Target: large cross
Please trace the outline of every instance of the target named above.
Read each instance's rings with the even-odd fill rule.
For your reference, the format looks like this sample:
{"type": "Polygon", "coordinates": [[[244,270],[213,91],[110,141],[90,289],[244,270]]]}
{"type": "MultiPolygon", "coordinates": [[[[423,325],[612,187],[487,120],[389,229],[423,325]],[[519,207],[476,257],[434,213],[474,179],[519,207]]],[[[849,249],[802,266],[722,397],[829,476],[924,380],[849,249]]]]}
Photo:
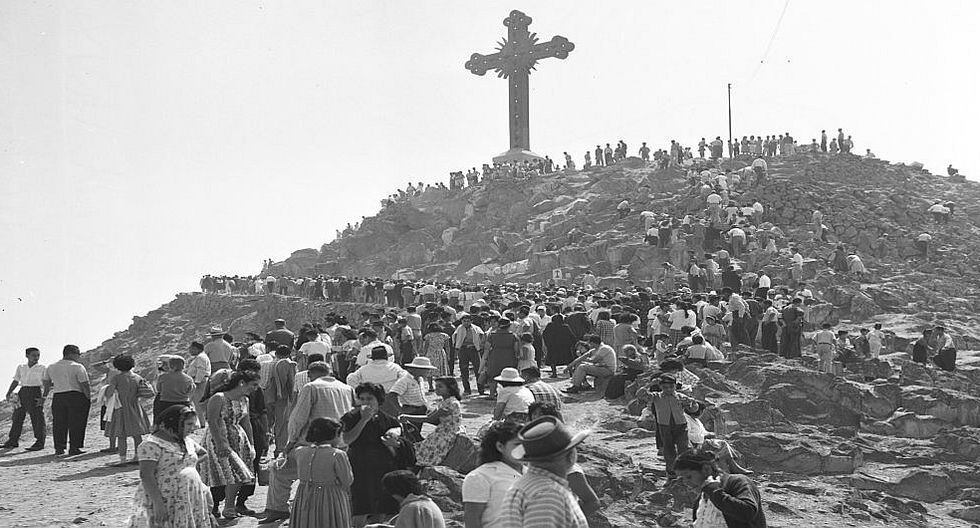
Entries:
{"type": "Polygon", "coordinates": [[[528,31],[532,18],[515,9],[502,23],[508,28],[507,38],[498,43],[498,52],[488,55],[473,53],[464,66],[474,74],[482,76],[489,70],[494,70],[499,77],[509,79],[509,114],[510,150],[494,158],[495,162],[541,158],[529,150],[529,74],[535,67],[539,60],[550,57],[565,59],[575,45],[562,36],[555,36],[548,42],[538,43],[537,35],[528,31]]]}

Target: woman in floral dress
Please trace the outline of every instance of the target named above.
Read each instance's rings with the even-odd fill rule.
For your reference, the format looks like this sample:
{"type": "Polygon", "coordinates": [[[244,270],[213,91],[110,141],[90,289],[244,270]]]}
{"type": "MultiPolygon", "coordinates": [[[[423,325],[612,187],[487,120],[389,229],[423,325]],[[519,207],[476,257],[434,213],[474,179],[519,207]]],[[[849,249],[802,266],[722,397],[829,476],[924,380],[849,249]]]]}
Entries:
{"type": "Polygon", "coordinates": [[[432,381],[433,377],[446,376],[449,371],[447,358],[450,344],[450,337],[440,330],[439,326],[435,323],[428,325],[427,330],[422,342],[423,348],[422,356],[429,358],[432,365],[437,368],[428,377],[429,386],[432,387],[432,381]]]}
{"type": "Polygon", "coordinates": [[[255,455],[253,447],[251,426],[248,410],[248,396],[258,388],[260,374],[250,371],[235,371],[217,392],[212,395],[207,403],[207,427],[204,434],[203,443],[208,455],[203,464],[202,480],[210,487],[225,486],[225,507],[221,514],[226,518],[236,518],[241,516],[235,509],[235,499],[240,485],[252,482],[254,478],[250,464],[255,455]]]}
{"type": "Polygon", "coordinates": [[[173,405],[160,413],[157,430],[137,448],[140,467],[140,481],[134,497],[134,511],[129,520],[129,528],[211,528],[211,496],[208,488],[202,481],[196,467],[199,457],[206,454],[204,449],[188,436],[196,428],[197,416],[191,407],[183,405],[173,405]]]}
{"type": "Polygon", "coordinates": [[[423,440],[415,445],[418,466],[432,466],[441,465],[443,461],[450,451],[457,436],[463,432],[461,421],[461,415],[460,392],[457,380],[453,377],[440,377],[435,380],[435,393],[442,398],[435,408],[426,415],[401,415],[398,419],[418,424],[420,428],[423,423],[428,423],[436,425],[436,429],[423,440]]]}

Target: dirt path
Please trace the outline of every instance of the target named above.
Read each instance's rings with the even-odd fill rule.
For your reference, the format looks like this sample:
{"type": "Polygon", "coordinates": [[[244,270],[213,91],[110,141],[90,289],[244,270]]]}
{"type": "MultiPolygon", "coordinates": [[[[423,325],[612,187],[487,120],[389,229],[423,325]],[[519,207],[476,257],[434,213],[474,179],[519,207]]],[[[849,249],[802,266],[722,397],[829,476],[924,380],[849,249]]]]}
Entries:
{"type": "MultiPolygon", "coordinates": [[[[131,512],[131,503],[139,479],[137,466],[114,468],[106,465],[117,460],[117,455],[97,452],[109,444],[99,429],[98,414],[89,419],[85,445],[86,454],[65,458],[54,457],[50,433],[47,442],[47,448],[39,452],[26,452],[21,448],[0,450],[0,526],[14,528],[124,526],[131,512]]],[[[620,414],[622,408],[611,406],[603,400],[569,405],[567,420],[580,427],[592,427],[601,420],[620,414]]],[[[489,419],[493,403],[483,398],[471,397],[464,400],[464,425],[470,434],[475,434],[489,419]]],[[[254,510],[261,511],[265,508],[266,487],[260,487],[247,504],[254,510]]],[[[222,525],[246,528],[259,526],[254,518],[242,518],[222,525]]],[[[27,446],[33,442],[28,423],[20,445],[27,446]]],[[[630,445],[628,451],[643,451],[640,445],[630,445]]],[[[10,429],[8,422],[0,424],[4,432],[10,429]]],[[[564,378],[557,386],[564,387],[569,383],[564,378]]],[[[598,435],[593,441],[604,443],[598,435]]],[[[50,411],[45,414],[50,421],[50,411]]]]}

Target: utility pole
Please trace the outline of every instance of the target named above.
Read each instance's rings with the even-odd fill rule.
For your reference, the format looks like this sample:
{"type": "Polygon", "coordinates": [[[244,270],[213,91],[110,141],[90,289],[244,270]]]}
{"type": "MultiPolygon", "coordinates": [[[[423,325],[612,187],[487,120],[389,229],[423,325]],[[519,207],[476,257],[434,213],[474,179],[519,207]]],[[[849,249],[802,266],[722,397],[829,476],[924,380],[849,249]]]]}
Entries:
{"type": "Polygon", "coordinates": [[[728,83],[727,87],[728,89],[728,122],[729,140],[728,144],[729,156],[731,158],[733,157],[732,130],[731,98],[731,83],[728,83]]]}

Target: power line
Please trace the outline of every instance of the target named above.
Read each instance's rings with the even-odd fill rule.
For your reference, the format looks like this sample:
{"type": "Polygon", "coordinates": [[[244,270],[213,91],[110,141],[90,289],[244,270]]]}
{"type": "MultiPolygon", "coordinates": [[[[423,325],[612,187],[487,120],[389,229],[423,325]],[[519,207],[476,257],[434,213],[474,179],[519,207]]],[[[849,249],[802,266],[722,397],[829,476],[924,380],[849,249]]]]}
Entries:
{"type": "Polygon", "coordinates": [[[760,61],[748,82],[752,82],[754,80],[761,69],[769,53],[777,35],[789,4],[789,0],[785,0],[785,3],[777,21],[771,36],[760,61]]]}

